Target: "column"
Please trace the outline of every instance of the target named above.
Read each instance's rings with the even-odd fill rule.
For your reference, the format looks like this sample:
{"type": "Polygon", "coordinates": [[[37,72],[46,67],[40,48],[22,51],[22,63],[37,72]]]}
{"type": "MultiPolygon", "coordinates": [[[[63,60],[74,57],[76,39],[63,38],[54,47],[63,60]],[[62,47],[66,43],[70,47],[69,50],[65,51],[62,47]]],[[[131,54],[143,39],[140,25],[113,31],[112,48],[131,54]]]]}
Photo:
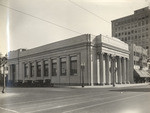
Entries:
{"type": "Polygon", "coordinates": [[[31,65],[29,61],[28,64],[28,77],[26,78],[30,79],[31,73],[31,65]]]}
{"type": "MultiPolygon", "coordinates": [[[[81,82],[82,78],[81,73],[81,57],[79,53],[77,56],[77,73],[80,78],[80,79],[79,83],[82,84],[82,80],[81,82]]],[[[72,81],[71,82],[72,84],[72,81]]]]}
{"type": "MultiPolygon", "coordinates": [[[[96,67],[98,67],[97,64],[98,64],[97,61],[97,54],[96,49],[93,49],[93,60],[92,58],[93,62],[93,66],[90,67],[93,68],[93,74],[91,74],[91,85],[97,85],[98,82],[97,81],[98,77],[97,79],[97,73],[98,75],[97,70],[98,69],[100,69],[96,67]],[[93,79],[92,80],[92,78],[93,78],[93,79]]],[[[92,64],[91,63],[91,65],[92,65],[92,64]]],[[[92,70],[92,69],[91,68],[91,70],[92,70]]]]}
{"type": "Polygon", "coordinates": [[[52,60],[50,59],[48,59],[48,66],[49,78],[51,81],[52,77],[52,60]]]}
{"type": "Polygon", "coordinates": [[[97,78],[96,76],[97,80],[97,83],[99,86],[100,82],[100,57],[101,56],[97,55],[98,56],[97,61],[97,76],[96,74],[97,78]]]}
{"type": "Polygon", "coordinates": [[[116,74],[115,70],[117,70],[115,68],[116,64],[115,66],[116,62],[116,56],[112,56],[111,63],[111,82],[113,85],[114,86],[116,82],[116,74]]]}
{"type": "Polygon", "coordinates": [[[113,84],[113,67],[114,69],[113,64],[113,55],[111,58],[111,66],[110,70],[111,74],[111,84],[113,84]]]}
{"type": "Polygon", "coordinates": [[[124,57],[122,60],[122,83],[125,84],[126,82],[126,59],[124,57]]]}
{"type": "Polygon", "coordinates": [[[59,85],[60,85],[60,58],[58,56],[57,61],[57,77],[59,85]]]}
{"type": "Polygon", "coordinates": [[[25,65],[22,61],[22,67],[21,65],[22,71],[22,76],[23,84],[25,80],[24,75],[25,77],[25,65]]]}
{"type": "MultiPolygon", "coordinates": [[[[11,77],[12,74],[10,73],[12,72],[11,69],[11,65],[8,65],[8,79],[9,81],[12,80],[11,77]]],[[[1,68],[0,67],[0,69],[1,69],[1,68]]]]}
{"type": "Polygon", "coordinates": [[[130,84],[128,83],[130,83],[129,80],[129,60],[130,59],[126,58],[126,83],[130,84]]]}
{"type": "Polygon", "coordinates": [[[41,77],[44,81],[44,60],[41,60],[41,77]]]}
{"type": "Polygon", "coordinates": [[[104,80],[103,67],[103,53],[100,53],[100,62],[99,60],[100,64],[100,85],[104,85],[104,80]]]}
{"type": "Polygon", "coordinates": [[[106,54],[106,62],[105,60],[106,64],[105,62],[106,70],[106,85],[109,85],[110,84],[110,80],[108,79],[110,79],[109,72],[109,62],[110,58],[109,60],[109,54],[106,54]]]}
{"type": "Polygon", "coordinates": [[[122,82],[122,78],[121,65],[121,57],[119,56],[117,60],[117,68],[118,80],[118,84],[121,84],[122,82]]]}
{"type": "Polygon", "coordinates": [[[36,80],[37,76],[37,63],[38,62],[34,61],[34,80],[36,80]]]}
{"type": "Polygon", "coordinates": [[[66,62],[67,64],[67,71],[66,69],[67,73],[67,77],[69,78],[68,80],[69,80],[68,82],[70,86],[70,83],[70,56],[67,56],[66,62]]]}

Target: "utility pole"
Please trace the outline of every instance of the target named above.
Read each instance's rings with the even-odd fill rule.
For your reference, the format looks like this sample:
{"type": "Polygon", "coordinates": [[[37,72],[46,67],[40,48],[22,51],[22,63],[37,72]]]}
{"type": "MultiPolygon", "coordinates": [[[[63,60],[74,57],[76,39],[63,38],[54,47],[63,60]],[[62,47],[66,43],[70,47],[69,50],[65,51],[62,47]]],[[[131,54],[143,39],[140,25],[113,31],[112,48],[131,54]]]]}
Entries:
{"type": "Polygon", "coordinates": [[[1,75],[1,66],[2,58],[2,54],[0,52],[0,77],[1,75]]]}
{"type": "Polygon", "coordinates": [[[4,80],[3,86],[2,93],[5,93],[5,85],[6,87],[5,82],[5,66],[7,62],[7,55],[4,56],[6,57],[2,57],[1,60],[1,65],[3,68],[3,82],[4,80]]]}
{"type": "Polygon", "coordinates": [[[5,65],[3,63],[3,83],[4,81],[3,86],[2,93],[5,93],[5,65]]]}

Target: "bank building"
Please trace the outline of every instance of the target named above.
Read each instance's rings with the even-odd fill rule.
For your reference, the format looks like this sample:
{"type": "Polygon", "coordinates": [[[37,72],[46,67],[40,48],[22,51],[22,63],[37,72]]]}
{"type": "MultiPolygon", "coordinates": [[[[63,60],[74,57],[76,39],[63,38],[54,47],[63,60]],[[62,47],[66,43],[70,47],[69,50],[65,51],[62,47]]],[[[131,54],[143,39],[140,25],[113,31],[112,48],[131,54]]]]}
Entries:
{"type": "Polygon", "coordinates": [[[90,34],[84,34],[79,36],[78,36],[64,40],[52,43],[42,46],[31,49],[19,49],[14,51],[10,51],[8,57],[8,78],[9,84],[21,85],[26,84],[31,85],[36,84],[42,84],[65,85],[99,85],[122,84],[133,83],[133,76],[129,76],[129,48],[127,44],[120,40],[112,37],[103,36],[103,35],[94,36],[90,34]]]}

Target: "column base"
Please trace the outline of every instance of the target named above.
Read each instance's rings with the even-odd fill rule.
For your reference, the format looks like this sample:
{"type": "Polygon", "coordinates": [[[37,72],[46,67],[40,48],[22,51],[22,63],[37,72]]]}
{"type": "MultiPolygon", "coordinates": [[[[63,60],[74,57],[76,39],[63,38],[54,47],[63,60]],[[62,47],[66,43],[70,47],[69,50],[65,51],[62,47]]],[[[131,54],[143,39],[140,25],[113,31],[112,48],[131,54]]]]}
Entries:
{"type": "Polygon", "coordinates": [[[125,83],[130,84],[130,82],[128,81],[125,83]]]}
{"type": "Polygon", "coordinates": [[[110,85],[110,83],[106,83],[105,85],[110,85]]]}
{"type": "Polygon", "coordinates": [[[126,82],[122,82],[122,84],[126,84],[126,82]]]}
{"type": "Polygon", "coordinates": [[[100,83],[93,83],[93,85],[100,85],[100,83]]]}
{"type": "Polygon", "coordinates": [[[100,83],[101,86],[106,85],[104,83],[100,83]]]}
{"type": "Polygon", "coordinates": [[[116,84],[123,84],[120,82],[118,83],[116,84]]]}

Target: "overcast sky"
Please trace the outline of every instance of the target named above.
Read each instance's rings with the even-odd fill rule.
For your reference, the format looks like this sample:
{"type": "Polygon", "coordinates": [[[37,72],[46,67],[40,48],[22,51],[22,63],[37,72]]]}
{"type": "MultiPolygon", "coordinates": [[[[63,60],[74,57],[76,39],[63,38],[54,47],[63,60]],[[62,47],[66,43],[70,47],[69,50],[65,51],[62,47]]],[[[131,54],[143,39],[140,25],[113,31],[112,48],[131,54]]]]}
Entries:
{"type": "Polygon", "coordinates": [[[135,10],[148,6],[148,0],[70,0],[72,1],[66,0],[0,0],[0,52],[4,54],[10,50],[15,50],[19,48],[25,48],[29,49],[43,45],[60,40],[69,38],[83,34],[87,33],[95,35],[101,34],[111,36],[111,20],[112,20],[129,15],[133,14],[135,10]],[[3,5],[13,8],[15,10],[2,6],[3,5]],[[8,42],[8,36],[10,40],[8,42]],[[71,30],[64,29],[66,28],[71,30]]]}

